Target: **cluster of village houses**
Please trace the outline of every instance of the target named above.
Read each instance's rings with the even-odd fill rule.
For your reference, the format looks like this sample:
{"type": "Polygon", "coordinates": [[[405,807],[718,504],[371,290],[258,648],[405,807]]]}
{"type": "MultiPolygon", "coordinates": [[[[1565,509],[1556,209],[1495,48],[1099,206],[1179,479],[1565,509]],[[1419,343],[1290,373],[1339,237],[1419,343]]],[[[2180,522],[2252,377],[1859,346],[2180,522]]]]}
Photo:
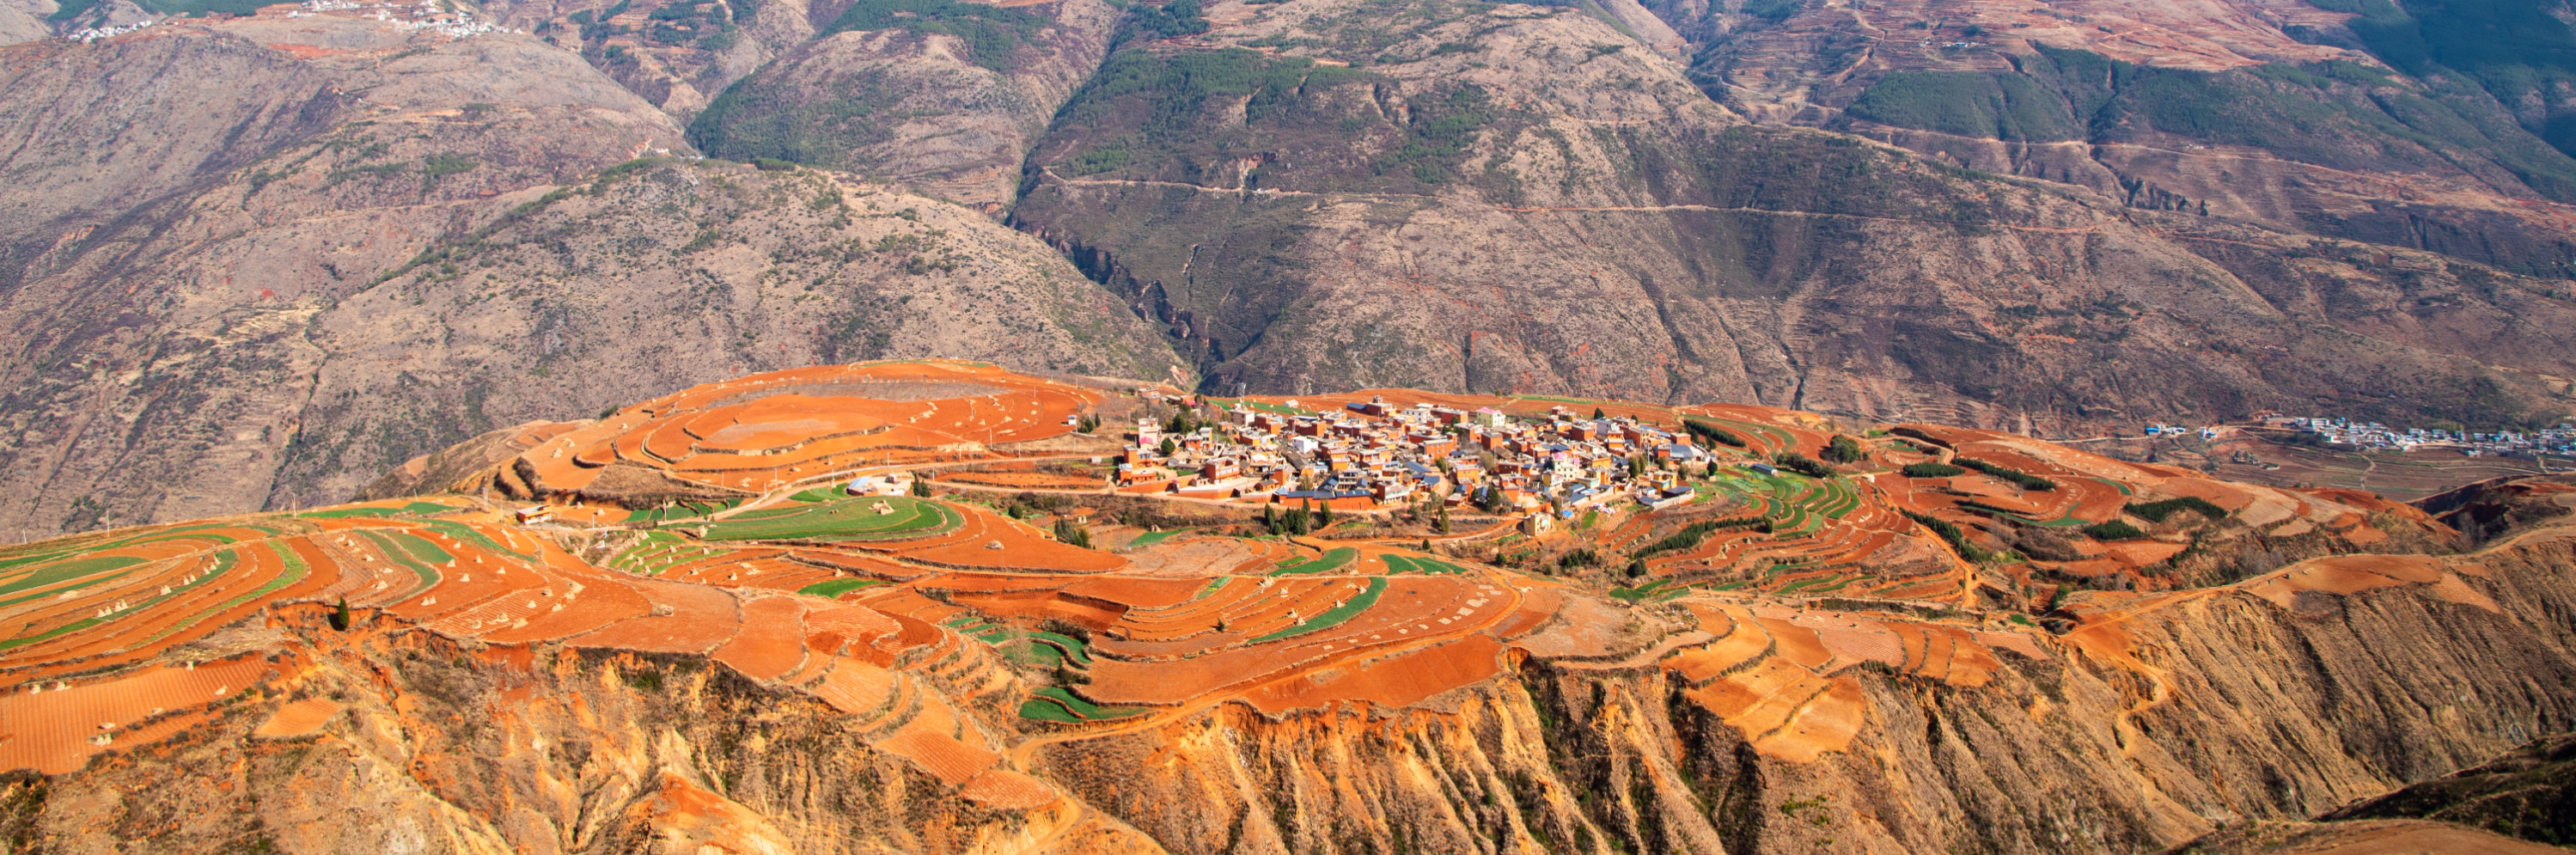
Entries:
{"type": "Polygon", "coordinates": [[[2327,442],[2376,449],[2410,451],[2420,448],[2450,448],[2472,456],[2536,458],[2545,455],[2562,458],[2576,458],[2576,424],[2564,424],[2535,431],[2476,432],[2418,428],[2395,429],[2376,422],[2357,422],[2340,418],[2270,416],[2260,420],[2267,427],[2317,433],[2327,442]]]}
{"type": "MultiPolygon", "coordinates": [[[[334,13],[335,17],[366,18],[391,23],[396,29],[430,31],[457,38],[479,34],[524,32],[475,18],[470,11],[449,10],[433,2],[357,2],[353,0],[308,0],[292,7],[281,5],[260,8],[259,16],[280,16],[291,19],[334,13]]],[[[146,16],[139,19],[74,30],[65,34],[62,38],[86,43],[142,30],[153,26],[160,18],[146,16]]]]}
{"type": "Polygon", "coordinates": [[[1156,488],[1185,497],[1216,499],[1266,499],[1293,505],[1367,499],[1371,504],[1466,503],[1480,499],[1488,506],[1529,515],[1532,529],[1620,499],[1659,509],[1692,500],[1694,490],[1675,475],[1681,464],[1710,463],[1710,454],[1687,437],[1629,418],[1589,417],[1559,406],[1545,419],[1517,419],[1489,407],[1471,411],[1428,404],[1392,404],[1381,397],[1318,413],[1231,404],[1220,421],[1174,436],[1153,419],[1141,419],[1116,471],[1121,489],[1156,488]]]}

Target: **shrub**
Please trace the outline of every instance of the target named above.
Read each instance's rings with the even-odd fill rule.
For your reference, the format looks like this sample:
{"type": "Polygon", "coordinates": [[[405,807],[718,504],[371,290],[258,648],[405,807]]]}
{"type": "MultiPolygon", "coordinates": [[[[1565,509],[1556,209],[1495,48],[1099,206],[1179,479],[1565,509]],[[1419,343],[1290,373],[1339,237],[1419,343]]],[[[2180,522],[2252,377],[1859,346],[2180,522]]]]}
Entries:
{"type": "Polygon", "coordinates": [[[1921,430],[1913,427],[1900,426],[1889,429],[1891,433],[1897,436],[1918,440],[1939,448],[1953,448],[1950,444],[1935,438],[1921,430]]]}
{"type": "Polygon", "coordinates": [[[1746,443],[1742,438],[1723,428],[1711,423],[1685,418],[1683,422],[1687,432],[1693,436],[1707,441],[1739,448],[1745,447],[1746,443]]]}
{"type": "Polygon", "coordinates": [[[1796,452],[1784,451],[1773,456],[1774,463],[1780,468],[1790,470],[1806,476],[1820,479],[1832,476],[1834,472],[1829,466],[1796,452]]]}
{"type": "Polygon", "coordinates": [[[1905,465],[1901,471],[1902,475],[1911,478],[1941,478],[1957,476],[1967,471],[1959,467],[1941,463],[1927,462],[1905,465]]]}
{"type": "Polygon", "coordinates": [[[1946,541],[1963,557],[1972,561],[1990,560],[1993,556],[1970,543],[1961,529],[1953,523],[1907,510],[1904,515],[1929,529],[1946,541]]]}
{"type": "Polygon", "coordinates": [[[1058,519],[1054,525],[1054,534],[1059,541],[1082,548],[1092,548],[1092,543],[1087,528],[1075,525],[1068,519],[1058,519]]]}
{"type": "Polygon", "coordinates": [[[858,30],[900,29],[955,36],[966,44],[970,60],[980,66],[996,70],[1004,69],[1021,46],[1036,37],[1048,22],[1046,17],[1025,9],[951,0],[859,0],[833,21],[821,35],[858,30]]]}
{"type": "Polygon", "coordinates": [[[2128,504],[2125,509],[2129,513],[2152,522],[2162,523],[2178,511],[2188,510],[2198,513],[2206,519],[2213,521],[2225,518],[2229,514],[2226,510],[2204,499],[2192,496],[2153,502],[2128,504]]]}
{"type": "Polygon", "coordinates": [[[2106,541],[2135,539],[2145,537],[2145,532],[2121,520],[2113,520],[2087,526],[2082,529],[2085,534],[2098,540],[2106,541]]]}
{"type": "Polygon", "coordinates": [[[1165,39],[1207,32],[1211,25],[1203,16],[1200,0],[1171,0],[1160,7],[1149,7],[1138,12],[1135,19],[1139,31],[1150,34],[1150,38],[1165,39]]]}
{"type": "Polygon", "coordinates": [[[1697,547],[1709,533],[1725,529],[1753,527],[1766,533],[1770,531],[1769,520],[1757,517],[1723,520],[1710,520],[1693,523],[1672,535],[1667,536],[1632,553],[1632,559],[1637,559],[1633,566],[1641,569],[1643,557],[1669,551],[1686,550],[1697,547]]]}
{"type": "Polygon", "coordinates": [[[2055,490],[2058,484],[2046,478],[2026,473],[2019,470],[1971,458],[1959,457],[1954,459],[1954,463],[2015,484],[2026,490],[2037,491],[2055,490]]]}

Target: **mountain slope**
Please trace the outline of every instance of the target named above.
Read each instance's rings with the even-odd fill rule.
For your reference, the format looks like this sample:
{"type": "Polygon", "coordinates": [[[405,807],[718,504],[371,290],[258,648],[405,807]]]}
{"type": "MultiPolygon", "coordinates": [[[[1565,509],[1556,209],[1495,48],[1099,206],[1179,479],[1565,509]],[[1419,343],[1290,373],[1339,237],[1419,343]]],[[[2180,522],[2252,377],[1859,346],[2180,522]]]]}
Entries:
{"type": "Polygon", "coordinates": [[[1825,133],[1743,123],[1609,17],[1541,7],[1301,0],[1212,7],[1210,33],[1121,51],[1068,107],[1030,165],[1037,182],[1012,215],[1168,327],[1201,364],[1212,387],[1282,391],[1367,385],[1612,394],[1656,400],[1738,400],[1896,418],[2006,424],[2024,415],[2048,431],[2158,416],[2298,406],[2410,419],[2435,410],[2503,421],[2556,416],[2576,370],[2564,332],[2576,309],[2562,285],[2438,256],[2301,233],[2260,221],[2136,207],[2081,185],[1968,173],[1825,133]]]}
{"type": "Polygon", "coordinates": [[[0,238],[10,247],[0,291],[0,326],[13,334],[0,363],[0,458],[9,466],[0,526],[22,534],[336,500],[388,465],[505,424],[587,415],[610,403],[713,377],[818,360],[914,355],[977,356],[1028,367],[1168,377],[1170,351],[1042,245],[946,203],[841,177],[667,164],[584,185],[603,169],[657,149],[687,151],[679,124],[568,53],[519,34],[448,36],[370,20],[326,16],[177,24],[90,45],[38,42],[0,49],[12,81],[0,238]],[[617,371],[584,364],[585,355],[614,355],[617,371]],[[517,248],[539,234],[554,244],[546,253],[517,248]]]}

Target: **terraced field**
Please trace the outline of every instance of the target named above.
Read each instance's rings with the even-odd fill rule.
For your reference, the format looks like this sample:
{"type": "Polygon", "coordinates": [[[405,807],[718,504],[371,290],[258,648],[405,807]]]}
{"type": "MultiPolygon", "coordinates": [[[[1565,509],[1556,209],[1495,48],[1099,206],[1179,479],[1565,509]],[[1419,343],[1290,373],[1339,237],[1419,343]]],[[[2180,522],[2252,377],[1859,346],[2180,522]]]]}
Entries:
{"type": "MultiPolygon", "coordinates": [[[[0,765],[76,770],[98,752],[163,738],[200,722],[220,699],[287,680],[282,658],[202,658],[198,642],[259,620],[280,636],[327,631],[343,602],[371,632],[423,632],[497,651],[595,650],[699,659],[835,710],[868,744],[947,786],[1007,805],[1049,804],[1052,790],[1011,757],[1032,745],[1154,726],[1228,703],[1279,715],[1359,704],[1398,708],[1506,674],[1521,657],[1553,657],[1567,668],[1661,669],[1765,756],[1798,763],[1845,749],[1871,721],[1858,689],[1863,667],[1965,689],[1982,685],[2001,651],[2047,660],[2032,614],[1998,614],[1979,604],[1973,587],[1996,575],[2031,584],[2087,572],[2151,575],[2200,534],[2250,532],[2358,545],[2423,516],[2363,493],[2259,487],[2092,455],[2004,434],[1914,424],[1863,442],[1865,458],[1809,476],[1752,470],[1775,453],[1820,454],[1838,430],[1818,416],[1752,407],[1599,405],[1668,424],[1702,418],[1746,443],[1710,449],[1719,464],[1678,471],[1700,499],[1660,512],[1624,505],[1587,510],[1569,531],[1443,541],[1245,537],[1223,522],[1142,534],[1113,551],[1079,548],[982,505],[919,497],[844,497],[836,487],[854,470],[1003,459],[995,445],[1053,440],[1101,397],[1088,390],[961,364],[931,362],[800,369],[688,390],[548,435],[491,474],[497,487],[542,493],[566,522],[521,524],[472,496],[448,495],[100,533],[0,549],[0,765]],[[1562,555],[1577,547],[1598,553],[1592,569],[1509,570],[1486,562],[1495,555],[1562,555]],[[2004,536],[2038,530],[2060,538],[2071,559],[2012,554],[2004,536]],[[2004,470],[1914,479],[1898,467],[1964,457],[2004,470]],[[2138,536],[2097,543],[2085,529],[2115,519],[2137,524],[2138,536]],[[1687,632],[1674,631],[1639,615],[1688,615],[1687,632]]],[[[2374,560],[2306,565],[2244,586],[2255,597],[2457,581],[2448,566],[2374,560]]],[[[267,735],[293,739],[351,726],[338,702],[281,701],[267,735]]],[[[1555,399],[1422,396],[1452,405],[1540,413],[1572,403],[1555,399]]],[[[2114,620],[2105,600],[2074,595],[2050,620],[2114,620]]]]}
{"type": "Polygon", "coordinates": [[[760,509],[728,516],[706,527],[705,539],[723,541],[746,540],[859,541],[913,539],[952,531],[964,525],[965,518],[944,504],[907,497],[876,497],[847,499],[789,507],[760,509]]]}

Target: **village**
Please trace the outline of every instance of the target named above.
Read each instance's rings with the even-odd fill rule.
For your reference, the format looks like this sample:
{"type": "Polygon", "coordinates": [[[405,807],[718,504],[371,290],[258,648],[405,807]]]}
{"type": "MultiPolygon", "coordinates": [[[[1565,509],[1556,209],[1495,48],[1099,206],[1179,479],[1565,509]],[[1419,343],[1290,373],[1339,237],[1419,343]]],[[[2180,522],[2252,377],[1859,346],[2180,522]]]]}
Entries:
{"type": "MultiPolygon", "coordinates": [[[[478,18],[472,9],[440,4],[434,0],[360,2],[356,0],[306,0],[300,3],[278,3],[258,8],[250,17],[294,19],[322,16],[373,20],[386,23],[400,31],[427,31],[457,39],[487,33],[512,33],[525,32],[478,18]]],[[[81,28],[65,33],[61,39],[89,43],[143,30],[170,19],[146,14],[141,17],[100,26],[81,28]]]]}
{"type": "Polygon", "coordinates": [[[2326,443],[2355,446],[2367,450],[2414,451],[2420,449],[2452,449],[2471,457],[2488,456],[2539,459],[2546,463],[2548,457],[2562,458],[2562,462],[2576,462],[2576,422],[2532,431],[2503,430],[2484,432],[2437,428],[2392,428],[2377,422],[2356,422],[2343,418],[2270,416],[2259,420],[2261,427],[2315,434],[2326,443]]]}
{"type": "MultiPolygon", "coordinates": [[[[1168,422],[1140,418],[1116,468],[1120,492],[1159,492],[1186,498],[1360,509],[1388,505],[1474,506],[1486,512],[1524,516],[1523,529],[1534,535],[1577,513],[1625,500],[1654,510],[1692,501],[1695,490],[1679,477],[1683,466],[1705,466],[1715,459],[1689,437],[1631,418],[1582,413],[1571,407],[1553,406],[1545,418],[1515,417],[1488,406],[1471,410],[1422,403],[1401,403],[1376,396],[1335,409],[1307,411],[1292,400],[1279,405],[1236,400],[1219,406],[1216,421],[1196,425],[1185,415],[1168,422]]],[[[1196,401],[1142,389],[1138,394],[1189,406],[1196,401]]],[[[1769,475],[1772,467],[1755,460],[1747,465],[1769,475]]]]}

